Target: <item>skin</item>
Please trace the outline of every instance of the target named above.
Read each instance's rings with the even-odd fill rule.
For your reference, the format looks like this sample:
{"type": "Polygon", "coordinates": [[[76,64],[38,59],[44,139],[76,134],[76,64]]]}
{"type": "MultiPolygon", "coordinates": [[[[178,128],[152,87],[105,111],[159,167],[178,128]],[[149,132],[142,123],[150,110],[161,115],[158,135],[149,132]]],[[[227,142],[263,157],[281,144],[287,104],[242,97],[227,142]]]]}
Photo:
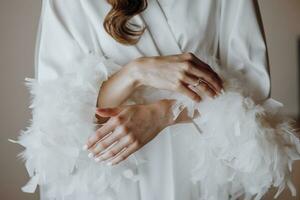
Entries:
{"type": "Polygon", "coordinates": [[[141,148],[158,135],[166,127],[177,123],[181,123],[190,120],[185,109],[175,121],[173,118],[171,106],[175,103],[175,100],[163,100],[150,104],[122,106],[122,104],[135,90],[141,86],[148,86],[156,88],[169,90],[181,93],[198,102],[201,101],[201,94],[205,94],[209,96],[214,97],[219,94],[222,89],[222,81],[218,75],[206,64],[191,53],[185,53],[177,55],[152,57],[142,57],[134,60],[126,65],[102,84],[101,93],[99,93],[96,116],[103,125],[88,140],[84,148],[90,151],[89,157],[93,158],[97,161],[108,161],[107,165],[114,165],[119,163],[127,158],[133,153],[141,148]],[[196,85],[200,77],[202,81],[197,86],[191,87],[188,85],[196,85]]]}

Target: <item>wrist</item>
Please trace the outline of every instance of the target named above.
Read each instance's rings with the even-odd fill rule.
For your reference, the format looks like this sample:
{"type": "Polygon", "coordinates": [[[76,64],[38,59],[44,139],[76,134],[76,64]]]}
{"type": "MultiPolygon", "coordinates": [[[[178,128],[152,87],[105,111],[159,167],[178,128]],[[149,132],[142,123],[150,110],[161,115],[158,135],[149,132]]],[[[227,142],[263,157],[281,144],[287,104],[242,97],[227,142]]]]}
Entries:
{"type": "Polygon", "coordinates": [[[140,80],[138,79],[136,67],[131,63],[131,62],[127,64],[123,67],[122,72],[124,77],[126,77],[126,78],[130,84],[131,86],[132,84],[133,89],[136,89],[141,86],[140,80]]]}
{"type": "Polygon", "coordinates": [[[134,88],[137,88],[143,85],[141,76],[139,70],[140,70],[138,66],[138,61],[134,60],[128,63],[128,64],[123,67],[125,68],[123,68],[126,75],[130,80],[134,88]]]}
{"type": "Polygon", "coordinates": [[[154,103],[153,106],[157,114],[157,118],[162,122],[162,124],[164,127],[172,125],[175,123],[174,117],[172,109],[173,103],[174,105],[175,100],[170,100],[164,99],[166,100],[161,100],[154,103]]]}

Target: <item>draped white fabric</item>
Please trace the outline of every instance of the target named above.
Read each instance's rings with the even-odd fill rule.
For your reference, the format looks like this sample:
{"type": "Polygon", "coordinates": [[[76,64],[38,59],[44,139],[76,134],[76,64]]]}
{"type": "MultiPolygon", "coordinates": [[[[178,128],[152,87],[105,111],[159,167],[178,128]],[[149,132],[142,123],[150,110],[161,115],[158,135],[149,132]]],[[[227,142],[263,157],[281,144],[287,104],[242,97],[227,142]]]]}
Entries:
{"type": "MultiPolygon", "coordinates": [[[[33,192],[36,184],[40,184],[42,189],[42,199],[73,200],[119,199],[126,200],[194,200],[204,199],[199,188],[199,183],[192,181],[193,158],[190,154],[191,141],[197,140],[198,129],[191,123],[177,125],[166,128],[153,140],[119,166],[110,168],[105,165],[93,163],[81,149],[87,138],[96,129],[93,120],[97,94],[102,82],[128,62],[140,56],[149,56],[178,54],[184,52],[192,52],[201,59],[210,64],[218,60],[218,65],[211,65],[217,70],[228,70],[236,72],[244,82],[242,94],[252,97],[257,103],[269,97],[270,87],[265,44],[253,1],[249,0],[158,0],[150,0],[147,10],[133,19],[134,23],[147,27],[138,44],[131,46],[122,45],[113,40],[105,31],[102,25],[105,16],[110,8],[105,0],[43,0],[43,7],[40,25],[36,56],[36,79],[29,82],[33,96],[33,125],[20,137],[20,143],[27,148],[23,155],[26,159],[26,167],[33,178],[30,184],[24,187],[24,191],[33,192]]],[[[158,93],[149,88],[142,88],[132,96],[132,101],[140,103],[150,102],[168,97],[169,93],[158,93]]],[[[184,99],[186,105],[195,106],[190,100],[184,99]]]]}

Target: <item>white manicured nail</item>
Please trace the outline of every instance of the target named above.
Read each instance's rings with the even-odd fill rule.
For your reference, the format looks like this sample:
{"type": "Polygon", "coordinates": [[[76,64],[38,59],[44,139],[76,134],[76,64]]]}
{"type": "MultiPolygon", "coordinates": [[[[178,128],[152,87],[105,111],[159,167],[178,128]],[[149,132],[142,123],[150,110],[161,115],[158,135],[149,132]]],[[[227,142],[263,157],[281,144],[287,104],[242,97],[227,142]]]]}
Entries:
{"type": "Polygon", "coordinates": [[[108,166],[112,166],[112,162],[108,162],[107,165],[108,166]]]}
{"type": "Polygon", "coordinates": [[[96,159],[95,157],[95,162],[100,162],[101,160],[98,156],[96,159]]]}
{"type": "Polygon", "coordinates": [[[88,156],[90,158],[94,157],[93,153],[89,153],[88,156]]]}
{"type": "Polygon", "coordinates": [[[87,144],[86,146],[85,144],[82,148],[82,150],[87,150],[88,148],[87,144]]]}

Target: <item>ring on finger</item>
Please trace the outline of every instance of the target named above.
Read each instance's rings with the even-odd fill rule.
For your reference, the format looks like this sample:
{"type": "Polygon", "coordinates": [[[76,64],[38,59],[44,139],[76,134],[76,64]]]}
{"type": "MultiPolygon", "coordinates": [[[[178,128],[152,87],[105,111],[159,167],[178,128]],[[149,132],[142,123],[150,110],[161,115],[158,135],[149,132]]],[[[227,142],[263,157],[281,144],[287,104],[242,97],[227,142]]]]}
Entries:
{"type": "Polygon", "coordinates": [[[201,78],[198,78],[197,82],[194,84],[193,83],[193,87],[197,87],[198,86],[205,81],[201,78]]]}

